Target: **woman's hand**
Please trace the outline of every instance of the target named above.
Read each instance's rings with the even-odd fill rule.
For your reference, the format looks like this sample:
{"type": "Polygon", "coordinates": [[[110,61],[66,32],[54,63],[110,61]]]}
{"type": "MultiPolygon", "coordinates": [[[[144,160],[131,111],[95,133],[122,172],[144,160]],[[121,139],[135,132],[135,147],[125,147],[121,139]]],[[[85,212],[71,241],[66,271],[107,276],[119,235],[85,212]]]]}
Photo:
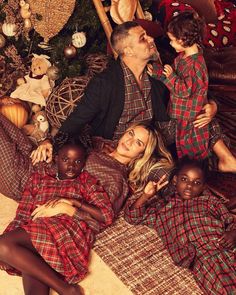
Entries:
{"type": "Polygon", "coordinates": [[[48,140],[43,140],[45,141],[41,142],[37,149],[32,152],[30,156],[30,157],[32,160],[32,164],[34,165],[38,163],[38,162],[45,161],[48,163],[52,161],[52,154],[53,150],[52,143],[48,140]]]}
{"type": "Polygon", "coordinates": [[[209,103],[203,106],[201,114],[197,116],[196,120],[193,123],[195,128],[201,128],[205,126],[210,123],[212,119],[213,119],[217,112],[217,104],[213,101],[209,101],[209,103]]]}
{"type": "Polygon", "coordinates": [[[47,206],[46,208],[46,204],[39,206],[33,211],[31,215],[33,220],[40,217],[51,217],[60,214],[65,214],[71,216],[72,216],[75,214],[76,210],[76,208],[64,202],[60,202],[53,206],[47,206]]]}
{"type": "Polygon", "coordinates": [[[52,208],[56,206],[57,204],[61,203],[65,203],[70,205],[73,206],[73,201],[72,199],[56,198],[52,200],[50,200],[43,205],[47,208],[48,207],[52,207],[52,208]]]}

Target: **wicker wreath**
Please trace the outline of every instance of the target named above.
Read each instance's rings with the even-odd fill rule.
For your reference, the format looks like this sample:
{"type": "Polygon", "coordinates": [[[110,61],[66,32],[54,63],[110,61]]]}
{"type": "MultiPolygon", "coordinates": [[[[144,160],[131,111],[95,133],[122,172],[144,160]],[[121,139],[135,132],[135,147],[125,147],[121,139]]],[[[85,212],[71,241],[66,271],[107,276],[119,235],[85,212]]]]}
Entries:
{"type": "Polygon", "coordinates": [[[59,128],[64,121],[70,114],[78,103],[83,95],[85,87],[86,87],[90,79],[90,76],[82,76],[74,78],[68,78],[64,79],[62,83],[57,87],[55,89],[50,95],[47,101],[46,110],[47,117],[52,127],[59,128]]]}
{"type": "Polygon", "coordinates": [[[111,57],[105,54],[95,53],[94,54],[90,54],[85,57],[85,62],[87,67],[86,74],[91,77],[98,73],[102,72],[107,66],[110,61],[111,61],[111,57]]]}

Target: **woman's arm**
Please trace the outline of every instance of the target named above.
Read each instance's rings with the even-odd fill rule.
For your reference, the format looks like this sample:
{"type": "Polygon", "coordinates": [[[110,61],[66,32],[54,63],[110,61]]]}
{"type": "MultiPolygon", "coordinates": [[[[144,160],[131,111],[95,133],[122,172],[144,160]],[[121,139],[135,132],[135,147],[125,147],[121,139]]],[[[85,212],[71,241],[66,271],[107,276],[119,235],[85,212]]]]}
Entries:
{"type": "Polygon", "coordinates": [[[37,164],[38,162],[45,161],[48,163],[52,161],[52,157],[53,147],[51,142],[49,139],[45,139],[45,140],[41,142],[37,149],[33,151],[32,152],[30,156],[33,165],[37,164]]]}

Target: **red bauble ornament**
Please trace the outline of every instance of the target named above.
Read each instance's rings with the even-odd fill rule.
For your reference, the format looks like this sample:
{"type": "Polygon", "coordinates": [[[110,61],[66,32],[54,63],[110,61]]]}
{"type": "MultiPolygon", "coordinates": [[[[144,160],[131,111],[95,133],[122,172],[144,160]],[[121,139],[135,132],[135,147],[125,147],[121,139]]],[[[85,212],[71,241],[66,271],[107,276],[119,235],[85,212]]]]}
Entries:
{"type": "Polygon", "coordinates": [[[77,52],[77,49],[72,45],[70,45],[64,48],[64,54],[66,58],[70,59],[75,57],[77,52]]]}

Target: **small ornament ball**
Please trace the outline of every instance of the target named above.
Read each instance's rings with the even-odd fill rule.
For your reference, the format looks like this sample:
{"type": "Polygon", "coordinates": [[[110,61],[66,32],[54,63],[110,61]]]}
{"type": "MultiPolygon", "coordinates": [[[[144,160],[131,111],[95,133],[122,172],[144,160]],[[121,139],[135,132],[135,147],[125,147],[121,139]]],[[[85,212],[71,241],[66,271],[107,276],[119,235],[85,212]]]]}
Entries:
{"type": "Polygon", "coordinates": [[[77,52],[76,48],[72,45],[70,45],[64,48],[64,54],[66,58],[70,59],[75,57],[77,52]]]}
{"type": "Polygon", "coordinates": [[[83,32],[77,32],[73,34],[72,37],[72,45],[76,47],[76,48],[80,48],[84,46],[86,43],[86,34],[83,32]]]}
{"type": "Polygon", "coordinates": [[[0,35],[0,48],[3,48],[4,47],[6,43],[6,39],[5,38],[1,33],[0,35]]]}

